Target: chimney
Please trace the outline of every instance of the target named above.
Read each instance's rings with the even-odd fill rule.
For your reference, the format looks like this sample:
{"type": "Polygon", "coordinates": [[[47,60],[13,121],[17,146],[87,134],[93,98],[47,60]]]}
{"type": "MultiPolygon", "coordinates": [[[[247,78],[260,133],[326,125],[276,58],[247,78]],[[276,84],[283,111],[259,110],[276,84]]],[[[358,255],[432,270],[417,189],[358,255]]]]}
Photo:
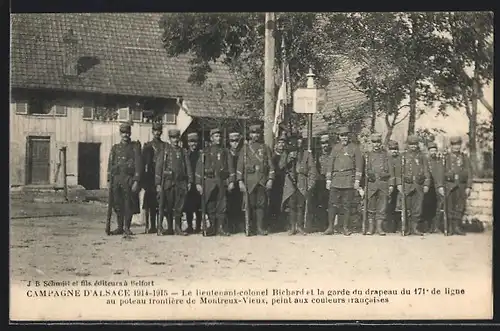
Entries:
{"type": "Polygon", "coordinates": [[[78,39],[73,30],[74,29],[69,29],[63,38],[63,72],[64,76],[69,77],[78,77],[78,39]]]}

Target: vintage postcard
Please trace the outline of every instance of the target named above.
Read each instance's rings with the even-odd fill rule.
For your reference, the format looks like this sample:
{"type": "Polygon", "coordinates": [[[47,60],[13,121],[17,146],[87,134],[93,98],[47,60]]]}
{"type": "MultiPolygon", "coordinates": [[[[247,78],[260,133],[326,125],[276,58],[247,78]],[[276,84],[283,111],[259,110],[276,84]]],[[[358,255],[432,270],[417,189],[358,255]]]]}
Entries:
{"type": "Polygon", "coordinates": [[[489,12],[284,13],[55,13],[11,15],[10,188],[10,322],[138,320],[178,321],[243,320],[444,320],[492,319],[493,309],[492,249],[493,207],[493,13],[489,12]]]}

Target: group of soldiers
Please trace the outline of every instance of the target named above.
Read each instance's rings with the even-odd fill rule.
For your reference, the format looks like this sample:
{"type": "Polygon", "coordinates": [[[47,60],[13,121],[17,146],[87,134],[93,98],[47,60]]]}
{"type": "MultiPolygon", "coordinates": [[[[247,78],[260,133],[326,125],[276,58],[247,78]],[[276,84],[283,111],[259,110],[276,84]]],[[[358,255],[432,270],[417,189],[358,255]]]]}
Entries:
{"type": "Polygon", "coordinates": [[[109,234],[133,235],[130,228],[133,215],[140,212],[138,193],[143,188],[145,192],[142,208],[146,215],[146,232],[161,235],[186,235],[200,232],[207,236],[217,235],[226,236],[236,232],[244,232],[248,235],[267,235],[272,222],[279,222],[279,215],[286,215],[288,233],[305,235],[316,227],[326,235],[340,233],[349,236],[353,231],[352,203],[358,194],[364,203],[363,233],[385,235],[388,228],[403,234],[422,235],[424,200],[426,196],[433,196],[435,211],[429,231],[462,235],[461,222],[465,209],[465,202],[471,191],[472,181],[472,168],[468,157],[461,150],[462,141],[460,137],[450,138],[450,152],[439,153],[435,142],[428,143],[428,155],[419,149],[419,139],[416,135],[407,137],[407,149],[401,153],[397,142],[391,140],[384,148],[381,135],[376,133],[371,135],[372,150],[363,154],[359,145],[351,140],[349,127],[342,127],[337,130],[338,140],[334,145],[329,132],[322,132],[319,137],[321,147],[314,152],[304,147],[300,132],[292,130],[282,132],[277,139],[275,149],[271,149],[262,142],[262,126],[253,124],[249,128],[249,139],[236,130],[229,132],[229,148],[224,148],[222,131],[217,128],[210,130],[209,143],[200,147],[200,137],[196,131],[187,134],[188,149],[182,148],[180,143],[181,133],[176,129],[168,129],[168,141],[162,141],[163,128],[161,123],[153,123],[152,129],[154,138],[143,146],[138,142],[130,141],[131,126],[125,123],[120,126],[121,142],[113,146],[109,155],[108,174],[111,200],[109,207],[116,211],[118,227],[109,234]],[[185,212],[187,227],[182,229],[182,217],[185,212]],[[401,222],[392,216],[401,212],[401,222]],[[322,223],[321,211],[327,221],[322,223]],[[164,217],[168,225],[164,229],[164,217]]]}

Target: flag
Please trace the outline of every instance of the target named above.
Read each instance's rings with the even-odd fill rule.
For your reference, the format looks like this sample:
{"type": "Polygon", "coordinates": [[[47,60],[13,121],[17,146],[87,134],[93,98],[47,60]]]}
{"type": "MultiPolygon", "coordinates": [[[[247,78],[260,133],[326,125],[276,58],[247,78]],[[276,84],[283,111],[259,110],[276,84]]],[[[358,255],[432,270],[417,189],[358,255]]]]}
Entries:
{"type": "Polygon", "coordinates": [[[180,131],[181,136],[182,135],[192,122],[193,118],[188,114],[189,110],[187,106],[187,102],[183,99],[182,103],[178,103],[179,109],[179,111],[177,117],[177,127],[180,131]]]}
{"type": "Polygon", "coordinates": [[[287,113],[290,109],[292,101],[292,97],[289,66],[286,57],[286,51],[284,41],[282,38],[282,80],[280,88],[279,88],[275,111],[275,115],[273,127],[273,133],[276,138],[279,134],[279,129],[284,123],[287,118],[287,113]]]}

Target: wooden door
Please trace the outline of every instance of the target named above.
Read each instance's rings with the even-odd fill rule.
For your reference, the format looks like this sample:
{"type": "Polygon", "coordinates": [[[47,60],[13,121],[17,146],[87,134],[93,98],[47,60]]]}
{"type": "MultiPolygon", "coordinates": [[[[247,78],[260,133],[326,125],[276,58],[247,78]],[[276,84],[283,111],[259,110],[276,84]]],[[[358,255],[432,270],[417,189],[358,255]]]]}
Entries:
{"type": "Polygon", "coordinates": [[[50,180],[50,137],[29,137],[28,146],[28,184],[49,184],[50,180]]]}

